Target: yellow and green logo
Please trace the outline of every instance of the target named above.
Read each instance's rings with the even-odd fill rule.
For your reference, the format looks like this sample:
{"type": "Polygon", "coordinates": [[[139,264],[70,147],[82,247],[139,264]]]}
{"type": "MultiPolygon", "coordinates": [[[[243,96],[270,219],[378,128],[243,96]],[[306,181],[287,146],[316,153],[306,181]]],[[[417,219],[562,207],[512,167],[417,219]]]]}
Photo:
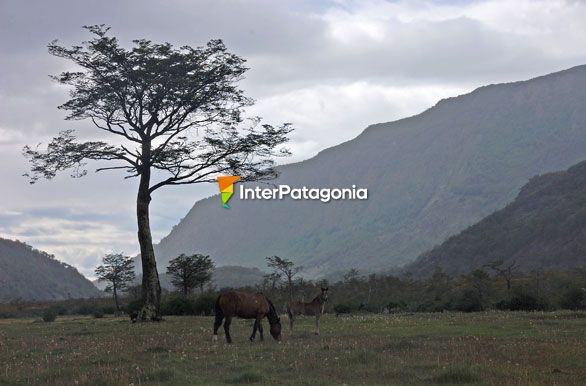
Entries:
{"type": "Polygon", "coordinates": [[[217,176],[218,183],[221,195],[222,207],[228,209],[229,207],[228,202],[232,196],[234,191],[234,184],[241,178],[238,176],[217,176]]]}

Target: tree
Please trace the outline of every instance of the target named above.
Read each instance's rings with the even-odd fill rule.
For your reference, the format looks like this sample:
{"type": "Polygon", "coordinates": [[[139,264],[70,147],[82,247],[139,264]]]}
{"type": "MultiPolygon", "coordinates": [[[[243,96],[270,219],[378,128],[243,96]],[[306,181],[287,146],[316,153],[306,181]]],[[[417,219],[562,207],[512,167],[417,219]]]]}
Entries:
{"type": "Polygon", "coordinates": [[[273,292],[276,288],[277,284],[281,279],[282,278],[282,274],[277,272],[273,272],[268,274],[263,275],[263,283],[262,287],[265,288],[269,288],[273,292]]]}
{"type": "Polygon", "coordinates": [[[214,264],[209,256],[197,254],[191,256],[187,256],[183,254],[170,261],[169,265],[166,272],[171,275],[171,282],[176,288],[180,289],[184,297],[188,296],[192,289],[199,287],[202,294],[204,285],[210,281],[211,279],[214,268],[214,264]]]}
{"type": "Polygon", "coordinates": [[[354,283],[358,281],[360,276],[360,275],[358,270],[354,268],[351,268],[348,272],[344,274],[344,281],[348,283],[354,283]]]}
{"type": "Polygon", "coordinates": [[[22,151],[31,163],[31,171],[26,175],[32,184],[41,178],[51,179],[60,171],[73,169],[72,178],[87,175],[86,165],[88,161],[98,161],[96,171],[119,170],[126,172],[126,178],[138,177],[139,181],[136,202],[136,211],[143,277],[141,320],[160,320],[160,286],[150,228],[149,207],[153,192],[165,186],[213,182],[219,174],[240,176],[243,182],[275,178],[274,157],[290,155],[289,151],[282,147],[292,129],[289,124],[276,127],[260,123],[260,117],[246,121],[242,117],[244,108],[254,103],[236,86],[246,71],[245,60],[228,52],[221,40],[211,40],[206,46],[194,48],[187,46],[176,48],[169,43],[155,44],[148,40],[135,40],[132,49],[124,49],[116,38],[108,35],[109,28],[101,25],[83,27],[93,34],[92,39],[70,48],[59,46],[55,40],[48,45],[50,54],[73,61],[81,71],[67,71],[53,77],[58,83],[71,86],[70,99],[58,108],[69,111],[68,120],[91,120],[94,129],[105,132],[109,137],[103,141],[79,141],[72,130],[62,131],[44,148],[26,146],[22,151]]]}
{"type": "Polygon", "coordinates": [[[295,264],[291,261],[287,259],[276,256],[266,258],[268,267],[272,268],[275,274],[282,275],[286,278],[287,282],[289,297],[289,301],[293,301],[293,280],[294,276],[300,272],[304,268],[301,266],[295,267],[295,264]]]}
{"type": "Polygon", "coordinates": [[[134,263],[132,257],[125,256],[121,253],[113,253],[111,254],[107,254],[103,259],[103,265],[98,266],[95,270],[96,275],[100,281],[105,281],[109,282],[105,289],[106,292],[112,292],[115,302],[117,311],[120,311],[118,296],[119,291],[126,291],[129,287],[127,286],[135,280],[134,263]]]}
{"type": "Polygon", "coordinates": [[[215,266],[213,262],[209,256],[199,255],[194,255],[196,260],[196,283],[200,290],[200,294],[203,295],[204,286],[211,281],[213,272],[215,268],[215,266]]]}
{"type": "Polygon", "coordinates": [[[512,262],[506,266],[504,265],[504,261],[500,260],[502,261],[497,261],[486,264],[485,266],[495,271],[497,274],[505,279],[507,287],[507,294],[510,298],[510,294],[512,285],[512,280],[515,274],[518,267],[515,261],[512,262]]]}
{"type": "Polygon", "coordinates": [[[485,307],[486,299],[489,289],[490,281],[489,283],[490,278],[488,274],[484,271],[480,269],[477,269],[470,274],[470,283],[475,292],[478,302],[481,311],[484,311],[485,307]]]}

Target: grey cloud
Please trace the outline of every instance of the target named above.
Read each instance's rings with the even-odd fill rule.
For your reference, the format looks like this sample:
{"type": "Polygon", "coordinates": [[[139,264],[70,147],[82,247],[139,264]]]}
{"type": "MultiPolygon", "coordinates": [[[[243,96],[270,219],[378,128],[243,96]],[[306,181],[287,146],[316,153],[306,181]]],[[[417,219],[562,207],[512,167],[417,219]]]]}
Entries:
{"type": "MultiPolygon", "coordinates": [[[[22,176],[28,166],[20,154],[23,143],[35,144],[64,128],[77,128],[81,136],[95,135],[86,122],[63,122],[65,113],[55,108],[67,100],[67,90],[54,84],[47,76],[68,68],[69,64],[47,53],[46,44],[57,37],[63,45],[77,44],[89,35],[79,27],[85,24],[106,23],[125,44],[138,37],[177,44],[200,45],[213,38],[223,38],[230,50],[246,58],[251,68],[242,86],[259,102],[250,112],[266,117],[270,124],[291,121],[297,126],[291,142],[296,161],[312,156],[325,147],[350,139],[371,123],[395,119],[424,110],[442,97],[464,92],[482,84],[523,79],[583,63],[586,56],[579,29],[563,31],[564,24],[579,26],[586,13],[586,4],[576,3],[573,13],[559,17],[572,20],[536,21],[540,29],[537,34],[517,32],[517,25],[506,28],[482,20],[470,12],[460,12],[467,2],[301,1],[290,0],[206,1],[173,0],[162,2],[148,1],[2,0],[0,4],[0,115],[0,188],[0,231],[13,237],[22,237],[36,247],[46,247],[68,262],[84,266],[84,273],[108,248],[123,248],[128,253],[137,252],[133,209],[136,181],[124,181],[120,173],[90,174],[82,180],[71,180],[66,173],[52,181],[30,186],[22,176]],[[97,239],[85,246],[66,238],[66,231],[73,223],[97,239]],[[436,18],[421,16],[430,7],[443,7],[447,16],[436,18]],[[551,45],[558,41],[567,49],[552,53],[551,45]],[[341,27],[336,33],[346,35],[347,41],[334,34],[332,27],[341,27]],[[55,224],[56,232],[45,231],[47,224],[55,224]],[[352,35],[351,26],[358,28],[358,34],[352,35]],[[35,220],[45,220],[42,228],[35,220]]],[[[196,200],[215,192],[215,185],[158,191],[152,205],[153,231],[155,238],[163,237],[187,212],[196,200]]],[[[470,2],[474,5],[489,4],[493,10],[502,6],[497,2],[470,2]]]]}

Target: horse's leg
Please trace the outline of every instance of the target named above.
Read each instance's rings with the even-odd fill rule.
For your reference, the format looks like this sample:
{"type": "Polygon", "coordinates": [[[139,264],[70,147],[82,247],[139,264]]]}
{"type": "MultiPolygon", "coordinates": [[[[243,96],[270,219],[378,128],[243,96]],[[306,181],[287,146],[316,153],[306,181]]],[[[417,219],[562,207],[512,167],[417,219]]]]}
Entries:
{"type": "Polygon", "coordinates": [[[252,334],[250,337],[250,341],[253,342],[255,339],[256,332],[258,327],[258,319],[256,319],[254,323],[252,334]]]}
{"type": "Polygon", "coordinates": [[[258,329],[260,336],[260,341],[263,341],[264,339],[263,333],[262,318],[257,318],[258,328],[258,329]]]}
{"type": "Polygon", "coordinates": [[[232,343],[232,340],[230,334],[230,326],[232,317],[226,315],[224,323],[224,327],[226,338],[227,343],[232,343]]]}
{"type": "Polygon", "coordinates": [[[213,333],[213,340],[216,341],[217,341],[218,337],[217,333],[219,328],[222,324],[223,319],[224,319],[223,315],[217,314],[216,313],[215,319],[213,333]]]}

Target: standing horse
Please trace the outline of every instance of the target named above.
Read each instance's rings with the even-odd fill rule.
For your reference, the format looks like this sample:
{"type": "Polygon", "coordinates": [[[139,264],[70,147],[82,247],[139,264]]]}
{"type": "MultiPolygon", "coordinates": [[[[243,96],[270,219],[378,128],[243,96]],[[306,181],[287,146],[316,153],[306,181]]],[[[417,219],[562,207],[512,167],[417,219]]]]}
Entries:
{"type": "Polygon", "coordinates": [[[225,317],[224,327],[227,343],[232,343],[230,331],[231,318],[235,316],[246,319],[256,319],[254,325],[250,341],[254,341],[257,329],[259,331],[261,342],[263,339],[263,334],[262,319],[266,316],[270,325],[270,334],[276,340],[280,340],[281,334],[281,328],[280,319],[271,301],[261,293],[250,293],[234,291],[230,291],[219,296],[215,304],[215,318],[213,335],[213,339],[217,341],[217,332],[225,317]]]}
{"type": "Polygon", "coordinates": [[[319,327],[319,323],[320,317],[324,310],[325,304],[328,298],[328,288],[321,287],[321,293],[314,298],[310,303],[306,303],[301,301],[297,301],[291,302],[287,304],[287,310],[289,318],[290,325],[290,329],[293,330],[294,319],[296,315],[304,315],[315,316],[316,320],[316,330],[315,334],[318,335],[320,334],[319,327]]]}

